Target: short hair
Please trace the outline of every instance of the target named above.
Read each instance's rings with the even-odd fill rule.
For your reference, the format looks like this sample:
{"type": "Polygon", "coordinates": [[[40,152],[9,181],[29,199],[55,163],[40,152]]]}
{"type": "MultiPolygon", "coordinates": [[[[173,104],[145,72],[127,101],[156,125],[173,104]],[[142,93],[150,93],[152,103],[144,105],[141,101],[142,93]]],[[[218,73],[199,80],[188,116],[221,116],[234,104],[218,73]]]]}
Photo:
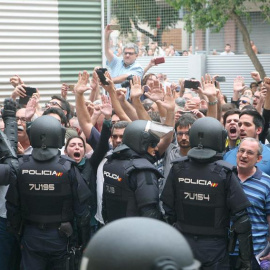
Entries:
{"type": "Polygon", "coordinates": [[[151,119],[151,121],[159,122],[160,123],[161,122],[160,117],[160,113],[155,111],[149,111],[147,112],[151,119]]]}
{"type": "Polygon", "coordinates": [[[116,122],[112,127],[111,134],[113,134],[114,129],[125,129],[130,122],[126,121],[118,121],[120,122],[116,122]]]}
{"type": "MultiPolygon", "coordinates": [[[[249,99],[250,101],[251,106],[253,103],[253,98],[250,97],[246,95],[242,95],[240,98],[244,97],[249,99]]],[[[240,102],[240,99],[239,100],[240,102]]]]}
{"type": "Polygon", "coordinates": [[[221,107],[222,112],[227,112],[229,110],[236,109],[236,105],[233,103],[224,103],[226,104],[222,104],[221,107]]]}
{"type": "Polygon", "coordinates": [[[265,121],[262,115],[256,110],[243,110],[245,111],[241,111],[239,118],[240,117],[243,115],[249,115],[253,117],[253,124],[254,124],[256,128],[261,127],[263,128],[264,126],[265,121]]]}
{"type": "Polygon", "coordinates": [[[258,86],[256,82],[252,82],[250,83],[250,87],[251,89],[254,84],[256,87],[258,86]]]}
{"type": "Polygon", "coordinates": [[[61,124],[64,124],[65,128],[67,125],[67,118],[63,111],[64,110],[62,110],[59,108],[53,107],[51,107],[47,109],[43,112],[43,115],[54,114],[60,115],[59,116],[61,120],[61,124]]]}
{"type": "Polygon", "coordinates": [[[153,73],[148,73],[148,74],[144,76],[142,82],[142,86],[146,85],[147,80],[148,82],[149,77],[153,76],[158,77],[153,73]]]}
{"type": "Polygon", "coordinates": [[[231,44],[228,43],[224,46],[230,46],[231,48],[231,44]]]}
{"type": "Polygon", "coordinates": [[[84,139],[80,136],[72,136],[69,138],[68,139],[65,145],[65,151],[66,151],[69,144],[72,139],[77,138],[81,139],[81,140],[83,144],[84,150],[86,150],[86,145],[84,139]]]}
{"type": "Polygon", "coordinates": [[[65,99],[58,95],[55,95],[50,98],[52,99],[56,99],[60,101],[61,102],[61,106],[66,112],[67,110],[67,114],[66,116],[68,120],[70,117],[70,106],[69,101],[68,103],[65,99]]]}
{"type": "Polygon", "coordinates": [[[256,139],[251,137],[246,137],[242,139],[240,144],[239,147],[240,148],[242,143],[244,142],[242,141],[249,141],[256,142],[258,146],[258,150],[257,154],[260,155],[262,155],[263,149],[262,145],[259,141],[259,140],[256,139]]]}
{"type": "Polygon", "coordinates": [[[226,112],[223,116],[223,125],[225,126],[226,121],[227,117],[231,115],[236,114],[240,115],[241,111],[238,109],[231,109],[227,111],[226,112]]]}
{"type": "Polygon", "coordinates": [[[190,113],[185,113],[187,114],[182,115],[177,121],[175,125],[175,131],[177,130],[177,126],[178,127],[182,128],[191,126],[197,119],[194,115],[190,113]]]}
{"type": "Polygon", "coordinates": [[[135,53],[138,54],[139,53],[139,49],[137,45],[133,43],[128,43],[124,46],[123,51],[124,53],[125,51],[125,49],[134,49],[135,53]]]}

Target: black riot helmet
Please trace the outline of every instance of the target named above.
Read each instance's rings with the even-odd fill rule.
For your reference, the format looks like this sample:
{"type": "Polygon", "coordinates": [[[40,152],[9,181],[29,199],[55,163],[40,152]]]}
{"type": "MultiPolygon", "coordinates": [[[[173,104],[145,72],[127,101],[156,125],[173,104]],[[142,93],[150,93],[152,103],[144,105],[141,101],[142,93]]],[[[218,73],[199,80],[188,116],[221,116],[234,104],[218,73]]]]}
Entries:
{"type": "Polygon", "coordinates": [[[195,159],[200,160],[204,160],[209,159],[213,157],[218,153],[222,153],[225,148],[225,142],[227,135],[226,131],[220,122],[216,119],[212,117],[205,117],[198,119],[194,122],[189,131],[189,136],[190,144],[192,149],[188,151],[188,156],[195,159]]]}
{"type": "Polygon", "coordinates": [[[58,148],[60,148],[64,145],[65,133],[65,128],[62,127],[59,121],[55,118],[49,115],[45,115],[38,118],[32,123],[28,131],[28,134],[31,145],[33,148],[32,155],[34,159],[41,160],[46,160],[50,159],[58,154],[58,148]]]}
{"type": "Polygon", "coordinates": [[[148,146],[152,144],[153,145],[157,145],[161,137],[162,137],[169,132],[173,130],[173,128],[168,126],[163,125],[159,123],[150,121],[142,120],[136,120],[126,126],[123,136],[122,143],[126,145],[139,154],[143,154],[147,153],[148,146]]]}
{"type": "Polygon", "coordinates": [[[81,264],[80,270],[140,270],[195,270],[199,269],[200,263],[194,259],[192,252],[187,242],[180,232],[171,226],[163,222],[151,218],[135,217],[118,219],[110,223],[96,233],[89,243],[84,253],[81,264]]]}

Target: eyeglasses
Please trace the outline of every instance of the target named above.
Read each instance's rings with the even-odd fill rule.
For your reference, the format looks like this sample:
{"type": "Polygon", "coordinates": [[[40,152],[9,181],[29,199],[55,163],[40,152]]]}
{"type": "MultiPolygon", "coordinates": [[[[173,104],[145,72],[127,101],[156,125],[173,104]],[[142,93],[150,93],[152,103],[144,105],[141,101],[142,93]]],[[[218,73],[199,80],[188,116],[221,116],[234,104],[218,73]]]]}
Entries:
{"type": "Polygon", "coordinates": [[[188,131],[186,132],[177,132],[178,137],[179,136],[184,136],[182,135],[189,136],[189,132],[188,131]]]}
{"type": "Polygon", "coordinates": [[[149,143],[149,147],[153,148],[157,147],[158,143],[159,142],[153,142],[153,141],[149,143]]]}
{"type": "Polygon", "coordinates": [[[63,110],[65,109],[60,105],[60,104],[55,101],[51,101],[47,103],[46,102],[46,107],[57,106],[63,110]]]}
{"type": "Polygon", "coordinates": [[[118,138],[122,139],[123,137],[123,135],[112,135],[113,140],[114,139],[118,139],[118,138]]]}
{"type": "Polygon", "coordinates": [[[239,102],[244,104],[248,104],[246,103],[250,104],[251,103],[245,100],[240,100],[239,102]]]}
{"type": "Polygon", "coordinates": [[[252,156],[256,155],[256,153],[250,150],[246,150],[242,148],[241,147],[238,151],[242,156],[245,152],[247,156],[252,156]]]}
{"type": "Polygon", "coordinates": [[[25,123],[26,122],[26,118],[24,117],[16,117],[16,122],[21,121],[21,123],[25,123]]]}
{"type": "Polygon", "coordinates": [[[137,53],[134,52],[124,52],[124,55],[133,55],[137,53]]]}

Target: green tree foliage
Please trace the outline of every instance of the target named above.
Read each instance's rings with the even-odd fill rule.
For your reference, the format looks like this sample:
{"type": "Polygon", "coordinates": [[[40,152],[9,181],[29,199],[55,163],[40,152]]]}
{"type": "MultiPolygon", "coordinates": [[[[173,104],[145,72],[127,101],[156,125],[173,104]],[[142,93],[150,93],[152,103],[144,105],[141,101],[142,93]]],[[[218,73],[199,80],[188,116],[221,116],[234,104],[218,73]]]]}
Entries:
{"type": "Polygon", "coordinates": [[[260,1],[256,0],[209,0],[165,0],[178,11],[182,7],[186,12],[184,19],[186,23],[186,27],[187,31],[192,32],[198,29],[203,29],[210,28],[217,32],[219,32],[221,29],[229,19],[233,19],[235,22],[243,37],[243,41],[247,55],[249,56],[256,70],[260,73],[261,77],[265,77],[265,73],[263,68],[256,55],[253,51],[250,44],[250,37],[248,32],[247,27],[243,22],[243,17],[249,18],[249,14],[248,10],[250,6],[255,6],[260,9],[261,12],[265,17],[268,21],[270,21],[269,17],[270,13],[270,0],[264,0],[260,1]]]}
{"type": "Polygon", "coordinates": [[[178,11],[173,8],[169,6],[165,6],[161,7],[157,5],[155,0],[112,0],[112,14],[115,15],[121,27],[121,34],[127,34],[132,32],[132,23],[136,29],[150,38],[154,41],[158,42],[160,47],[162,40],[162,33],[167,29],[174,26],[177,22],[179,20],[178,11]],[[156,35],[153,34],[141,28],[140,25],[142,23],[146,23],[151,29],[156,30],[156,35]],[[157,18],[160,17],[160,28],[157,29],[157,18]]]}

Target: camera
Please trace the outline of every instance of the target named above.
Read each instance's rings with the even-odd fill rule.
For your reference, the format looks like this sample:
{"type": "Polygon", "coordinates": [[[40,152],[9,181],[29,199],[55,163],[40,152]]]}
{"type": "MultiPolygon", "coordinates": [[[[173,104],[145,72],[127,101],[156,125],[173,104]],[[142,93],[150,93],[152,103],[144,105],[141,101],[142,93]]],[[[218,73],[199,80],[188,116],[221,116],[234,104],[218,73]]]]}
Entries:
{"type": "Polygon", "coordinates": [[[126,80],[121,83],[121,87],[126,88],[130,88],[130,80],[132,80],[134,75],[129,75],[126,80]]]}

